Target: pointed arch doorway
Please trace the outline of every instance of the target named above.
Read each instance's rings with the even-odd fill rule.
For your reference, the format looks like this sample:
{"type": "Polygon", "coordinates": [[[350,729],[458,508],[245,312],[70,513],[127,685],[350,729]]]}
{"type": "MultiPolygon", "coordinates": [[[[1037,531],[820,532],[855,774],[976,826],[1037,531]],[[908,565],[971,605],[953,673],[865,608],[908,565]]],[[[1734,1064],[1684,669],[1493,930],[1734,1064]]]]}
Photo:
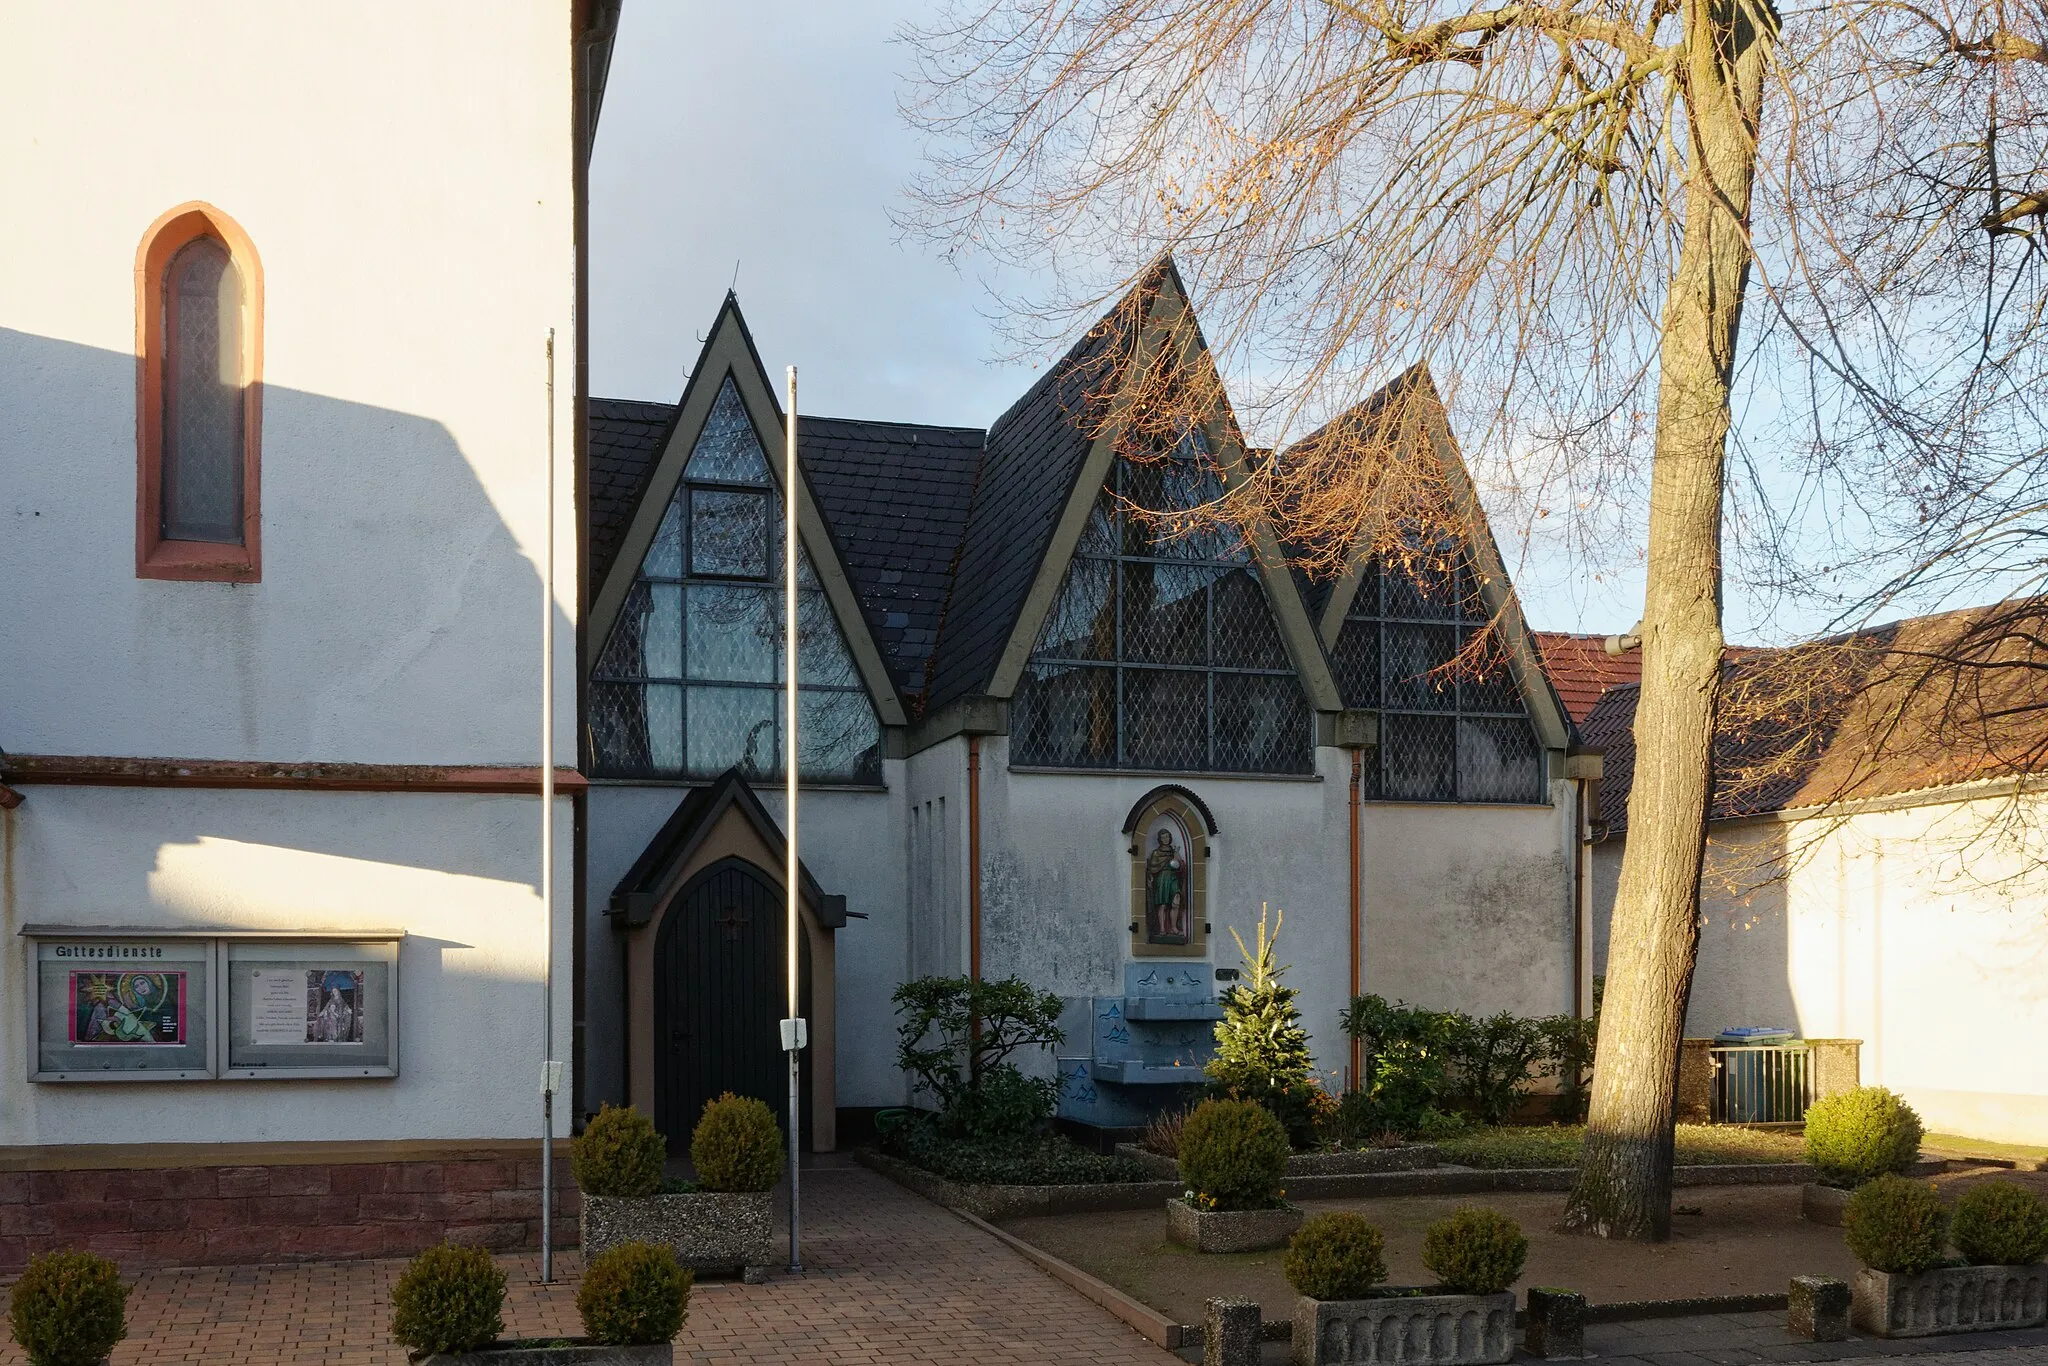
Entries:
{"type": "MultiPolygon", "coordinates": [[[[675,1153],[684,1153],[705,1101],[727,1090],[759,1097],[786,1123],[789,1081],[777,1023],[786,1015],[786,906],[782,871],[787,851],[779,828],[736,768],[686,795],[612,892],[607,914],[624,943],[627,1101],[653,1119],[675,1153]]],[[[799,865],[799,1009],[810,1022],[810,1046],[800,1054],[801,1142],[812,1151],[831,1151],[836,1144],[836,933],[848,923],[844,896],[825,894],[806,867],[799,865]]]]}
{"type": "MultiPolygon", "coordinates": [[[[744,858],[730,855],[695,873],[679,892],[656,933],[653,967],[654,1119],[676,1153],[687,1152],[688,1139],[706,1102],[728,1091],[762,1100],[781,1118],[787,1109],[787,1072],[777,1024],[786,1012],[786,920],[782,888],[761,869],[744,858]]],[[[808,1149],[812,1139],[808,1049],[802,1061],[801,1143],[808,1149]]],[[[799,936],[799,997],[801,1012],[810,1015],[809,949],[799,936]]]]}

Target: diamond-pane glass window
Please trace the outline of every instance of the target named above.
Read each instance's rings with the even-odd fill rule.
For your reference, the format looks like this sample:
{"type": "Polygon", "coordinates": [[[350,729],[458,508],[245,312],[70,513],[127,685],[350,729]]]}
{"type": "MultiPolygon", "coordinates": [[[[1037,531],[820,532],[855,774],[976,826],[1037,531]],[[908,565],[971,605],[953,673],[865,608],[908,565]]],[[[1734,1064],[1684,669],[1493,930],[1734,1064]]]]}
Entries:
{"type": "MultiPolygon", "coordinates": [[[[590,738],[597,774],[610,777],[709,778],[737,764],[751,780],[781,776],[784,681],[781,500],[764,451],[730,377],[721,390],[592,675],[590,738]]],[[[807,779],[874,783],[881,778],[881,727],[824,593],[801,547],[798,566],[799,655],[798,736],[800,773],[807,779]]]]}
{"type": "Polygon", "coordinates": [[[238,544],[243,541],[244,393],[241,279],[226,246],[216,238],[201,235],[180,249],[171,261],[164,283],[164,348],[160,533],[163,539],[238,544]]]}
{"type": "Polygon", "coordinates": [[[1459,653],[1486,629],[1487,611],[1480,602],[1469,561],[1454,551],[1403,566],[1369,562],[1330,656],[1346,706],[1380,709],[1380,744],[1364,773],[1364,796],[1387,801],[1540,803],[1546,801],[1545,758],[1511,671],[1495,650],[1484,675],[1452,666],[1459,653]]]}
{"type": "Polygon", "coordinates": [[[1191,506],[1217,496],[1212,478],[1196,460],[1132,462],[1119,459],[1098,498],[1012,703],[1011,759],[1020,766],[1303,774],[1312,771],[1313,717],[1279,632],[1256,565],[1231,533],[1210,528],[1175,537],[1125,509],[1123,500],[1149,510],[1191,506]]]}

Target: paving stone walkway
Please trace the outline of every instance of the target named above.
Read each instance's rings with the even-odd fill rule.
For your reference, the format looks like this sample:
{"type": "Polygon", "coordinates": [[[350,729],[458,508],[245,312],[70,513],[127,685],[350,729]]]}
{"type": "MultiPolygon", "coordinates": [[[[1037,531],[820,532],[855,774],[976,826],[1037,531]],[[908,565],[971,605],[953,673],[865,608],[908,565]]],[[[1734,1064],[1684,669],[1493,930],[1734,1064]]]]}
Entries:
{"type": "MultiPolygon", "coordinates": [[[[708,1281],[693,1291],[689,1321],[675,1343],[678,1363],[893,1366],[897,1363],[1048,1363],[1096,1366],[1170,1366],[1178,1360],[965,1222],[863,1168],[834,1164],[805,1172],[805,1273],[757,1286],[708,1281]]],[[[113,1352],[113,1366],[157,1366],[199,1362],[222,1366],[401,1366],[406,1354],[388,1340],[389,1290],[403,1266],[401,1260],[248,1267],[175,1269],[141,1272],[129,1303],[130,1337],[113,1352]]],[[[567,1253],[556,1257],[556,1284],[539,1285],[537,1255],[503,1258],[510,1280],[505,1317],[508,1336],[572,1334],[580,1331],[573,1300],[580,1259],[567,1253]]],[[[0,1345],[0,1366],[23,1366],[23,1355],[9,1342],[0,1345]]]]}

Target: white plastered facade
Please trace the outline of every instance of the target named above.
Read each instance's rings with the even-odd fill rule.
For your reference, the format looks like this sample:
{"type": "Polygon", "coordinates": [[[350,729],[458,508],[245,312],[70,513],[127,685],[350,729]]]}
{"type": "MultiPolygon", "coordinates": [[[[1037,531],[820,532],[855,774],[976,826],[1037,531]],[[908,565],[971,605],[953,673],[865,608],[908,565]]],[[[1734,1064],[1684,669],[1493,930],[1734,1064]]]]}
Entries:
{"type": "MultiPolygon", "coordinates": [[[[13,604],[0,618],[0,746],[15,754],[349,765],[525,766],[539,763],[541,595],[550,416],[555,428],[556,764],[575,766],[574,383],[576,281],[571,9],[557,0],[351,5],[310,23],[303,8],[200,2],[126,10],[117,24],[89,6],[11,6],[9,44],[24,58],[0,92],[0,176],[10,203],[0,254],[0,570],[13,604]],[[261,582],[175,582],[137,577],[136,255],[145,230],[170,208],[197,200],[232,218],[253,243],[262,271],[261,582]],[[552,328],[559,361],[551,416],[545,346],[552,328]]],[[[510,1137],[538,1132],[540,1057],[570,1055],[572,839],[569,799],[557,803],[554,1045],[542,1039],[538,802],[532,795],[23,785],[24,804],[0,816],[0,1144],[510,1137]],[[356,1081],[30,1084],[21,993],[30,966],[26,924],[274,930],[402,928],[399,1077],[356,1081]]]]}

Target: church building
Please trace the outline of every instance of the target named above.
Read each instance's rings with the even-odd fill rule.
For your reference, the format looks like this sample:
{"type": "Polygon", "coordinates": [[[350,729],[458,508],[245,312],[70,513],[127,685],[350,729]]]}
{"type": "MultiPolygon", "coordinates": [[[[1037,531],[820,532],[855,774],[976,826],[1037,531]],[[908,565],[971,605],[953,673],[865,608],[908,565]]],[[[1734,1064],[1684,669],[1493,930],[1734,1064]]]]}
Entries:
{"type": "MultiPolygon", "coordinates": [[[[1270,528],[1172,535],[1133,513],[1213,497],[1205,482],[1248,458],[1226,403],[1186,438],[1208,450],[1127,458],[1122,410],[1144,357],[1164,354],[1221,393],[1180,280],[1168,263],[985,429],[800,417],[799,809],[809,1142],[822,1150],[910,1096],[894,1058],[893,989],[923,974],[1015,976],[1069,1001],[1058,1059],[1065,1117],[1112,1128],[1140,1122],[1200,1073],[1219,976],[1226,987],[1265,907],[1285,917],[1279,946],[1333,1090],[1351,1065],[1336,1016],[1354,989],[1475,1012],[1568,1013],[1590,1004],[1578,858],[1590,756],[1580,757],[1467,482],[1472,534],[1440,569],[1403,573],[1362,556],[1334,583],[1299,573],[1270,528]],[[1489,622],[1508,664],[1486,677],[1458,677],[1445,666],[1489,622]]],[[[787,1088],[773,1022],[782,1012],[782,408],[736,298],[726,297],[677,404],[591,400],[590,611],[584,635],[583,770],[591,784],[583,868],[581,1106],[631,1100],[676,1137],[708,1097],[729,1088],[774,1099],[787,1088]]],[[[1436,455],[1460,483],[1463,463],[1418,371],[1436,455]]]]}

